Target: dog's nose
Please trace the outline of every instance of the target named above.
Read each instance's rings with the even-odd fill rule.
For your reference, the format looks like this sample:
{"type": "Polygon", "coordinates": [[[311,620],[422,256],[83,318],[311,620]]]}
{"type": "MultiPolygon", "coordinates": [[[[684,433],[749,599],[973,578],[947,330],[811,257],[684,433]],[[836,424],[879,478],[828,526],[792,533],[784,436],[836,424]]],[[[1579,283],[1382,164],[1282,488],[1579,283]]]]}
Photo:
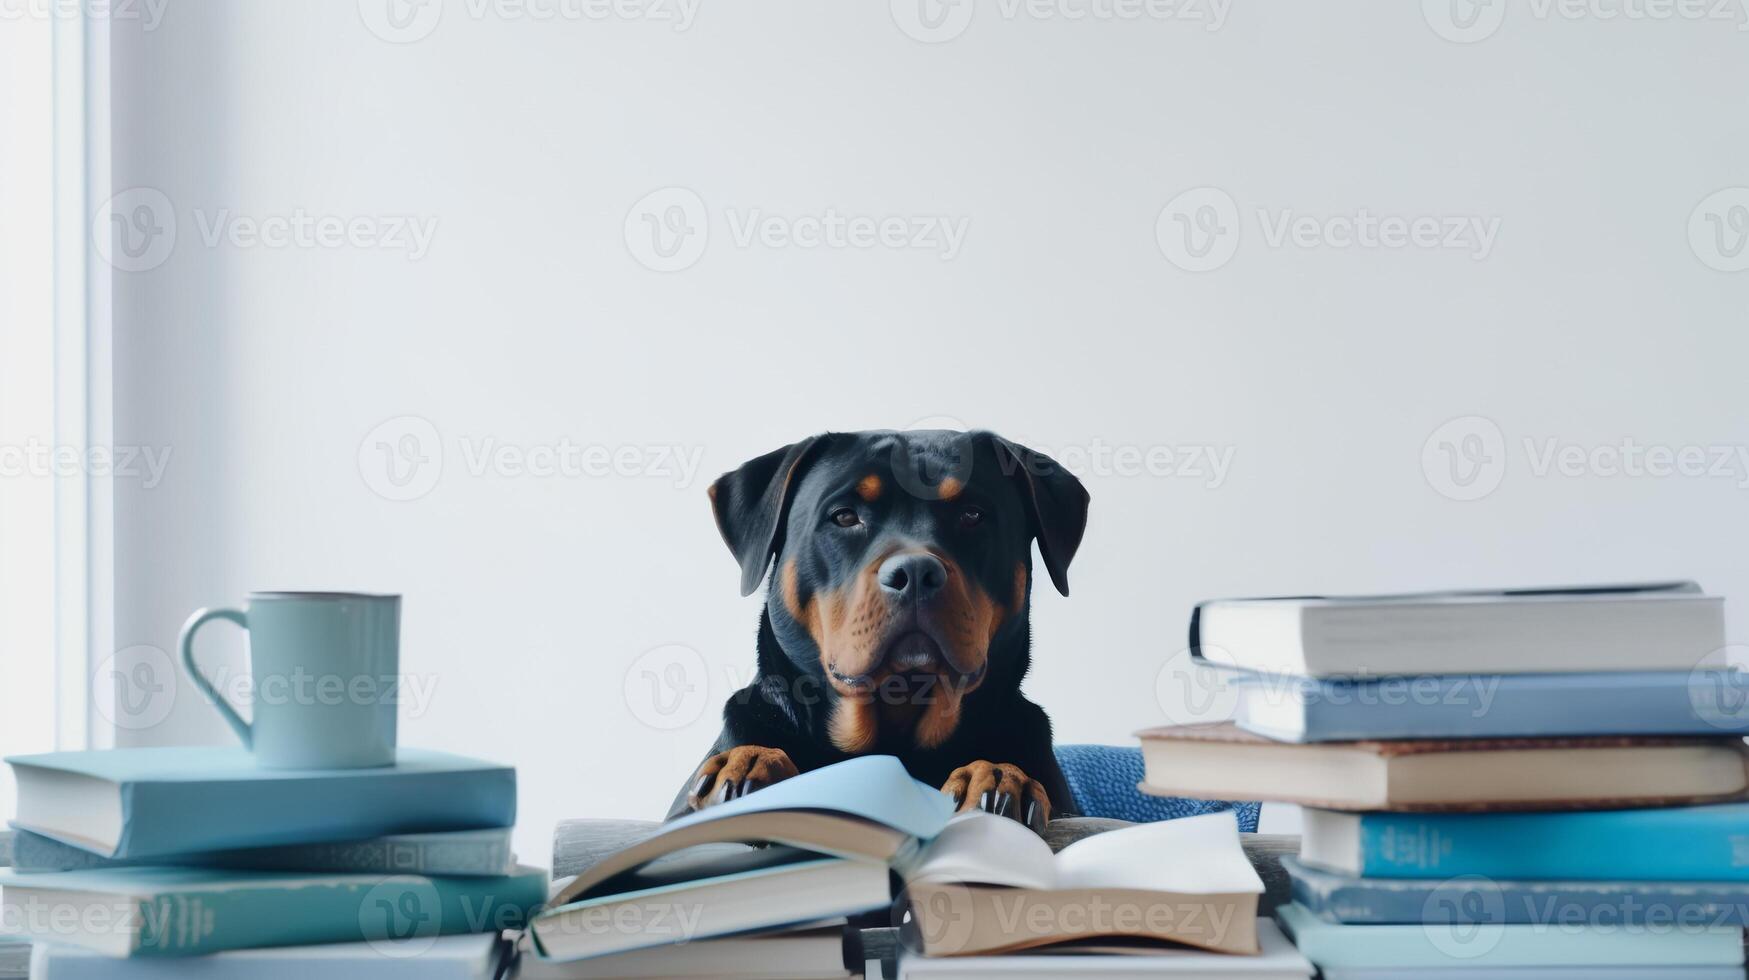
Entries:
{"type": "Polygon", "coordinates": [[[931,597],[945,585],[947,577],[945,565],[933,555],[917,552],[894,554],[882,563],[877,572],[881,587],[893,598],[909,599],[920,602],[931,597]]]}

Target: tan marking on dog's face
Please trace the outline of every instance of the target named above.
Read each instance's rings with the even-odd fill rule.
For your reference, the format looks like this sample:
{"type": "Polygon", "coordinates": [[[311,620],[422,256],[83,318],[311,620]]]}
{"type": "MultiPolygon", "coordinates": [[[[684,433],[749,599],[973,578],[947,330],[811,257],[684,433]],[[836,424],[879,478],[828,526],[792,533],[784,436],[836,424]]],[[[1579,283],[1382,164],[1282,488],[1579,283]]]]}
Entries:
{"type": "Polygon", "coordinates": [[[1010,611],[1016,613],[1026,606],[1028,575],[1026,563],[1023,561],[1015,563],[1014,588],[1010,611]]]}
{"type": "Polygon", "coordinates": [[[872,701],[864,698],[844,698],[835,703],[829,723],[829,737],[836,748],[847,753],[858,753],[867,751],[875,745],[878,733],[878,718],[872,701]]]}
{"type": "Polygon", "coordinates": [[[864,477],[856,486],[856,492],[860,498],[867,502],[873,502],[879,499],[883,490],[883,485],[879,476],[871,474],[864,477]]]}
{"type": "Polygon", "coordinates": [[[963,491],[964,487],[961,481],[956,478],[949,476],[942,479],[937,488],[938,497],[942,500],[953,500],[963,491]]]}
{"type": "Polygon", "coordinates": [[[921,748],[933,748],[943,743],[957,728],[961,715],[963,690],[951,680],[945,680],[934,690],[932,699],[928,701],[914,731],[914,740],[921,748]]]}
{"type": "Polygon", "coordinates": [[[786,609],[797,622],[808,625],[809,612],[800,602],[797,566],[795,560],[791,559],[783,567],[781,577],[782,596],[786,609]]]}
{"type": "Polygon", "coordinates": [[[870,563],[853,581],[837,589],[820,592],[808,603],[813,622],[810,631],[815,640],[830,683],[844,696],[860,693],[839,680],[834,674],[856,677],[869,675],[876,669],[882,646],[888,637],[892,614],[878,584],[878,563],[870,563]]]}

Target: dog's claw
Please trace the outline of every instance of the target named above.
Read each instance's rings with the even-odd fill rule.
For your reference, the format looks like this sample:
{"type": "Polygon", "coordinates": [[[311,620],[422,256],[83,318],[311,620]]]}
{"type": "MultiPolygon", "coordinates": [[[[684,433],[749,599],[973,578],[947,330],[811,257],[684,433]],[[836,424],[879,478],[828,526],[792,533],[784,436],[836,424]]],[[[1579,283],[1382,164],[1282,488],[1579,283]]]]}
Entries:
{"type": "Polygon", "coordinates": [[[955,810],[962,812],[975,809],[1020,822],[1041,834],[1050,819],[1050,800],[1043,787],[1017,766],[979,761],[953,770],[941,790],[952,799],[955,810]]]}
{"type": "Polygon", "coordinates": [[[797,774],[798,768],[783,750],[756,746],[740,746],[709,758],[702,764],[687,801],[689,808],[695,810],[730,801],[797,774]]]}

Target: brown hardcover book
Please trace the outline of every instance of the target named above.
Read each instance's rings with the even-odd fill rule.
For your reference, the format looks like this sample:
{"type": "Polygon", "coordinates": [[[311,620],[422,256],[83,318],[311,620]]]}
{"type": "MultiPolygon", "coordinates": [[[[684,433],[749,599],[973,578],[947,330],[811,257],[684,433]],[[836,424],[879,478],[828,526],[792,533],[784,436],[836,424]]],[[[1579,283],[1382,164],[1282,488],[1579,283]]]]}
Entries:
{"type": "Polygon", "coordinates": [[[1146,770],[1141,790],[1154,795],[1215,799],[1280,801],[1338,810],[1467,811],[1563,809],[1609,809],[1721,802],[1749,796],[1745,743],[1737,738],[1614,737],[1331,742],[1312,744],[1275,742],[1222,723],[1154,728],[1140,732],[1146,770]]]}

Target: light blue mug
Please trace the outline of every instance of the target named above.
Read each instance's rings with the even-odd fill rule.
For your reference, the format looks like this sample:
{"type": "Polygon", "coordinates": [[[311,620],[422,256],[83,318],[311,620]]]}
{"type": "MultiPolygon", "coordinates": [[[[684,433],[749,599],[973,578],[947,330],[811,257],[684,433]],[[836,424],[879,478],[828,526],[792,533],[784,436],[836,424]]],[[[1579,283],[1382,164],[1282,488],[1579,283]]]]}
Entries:
{"type": "Polygon", "coordinates": [[[396,757],[396,726],[400,683],[398,667],[400,595],[271,591],[250,593],[246,609],[208,608],[196,611],[183,626],[179,640],[181,660],[192,681],[204,693],[262,767],[292,769],[359,768],[392,765],[396,757]],[[195,663],[192,644],[200,626],[221,618],[247,630],[252,698],[252,720],[246,721],[195,663]]]}

